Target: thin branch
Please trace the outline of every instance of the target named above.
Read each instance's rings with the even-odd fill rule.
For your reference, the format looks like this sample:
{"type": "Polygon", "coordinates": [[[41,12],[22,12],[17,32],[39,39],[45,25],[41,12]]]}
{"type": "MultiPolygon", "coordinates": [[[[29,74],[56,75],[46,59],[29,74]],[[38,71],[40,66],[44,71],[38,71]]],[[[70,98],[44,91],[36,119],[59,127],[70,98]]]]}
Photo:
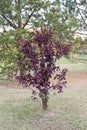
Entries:
{"type": "Polygon", "coordinates": [[[0,32],[0,36],[1,35],[4,33],[0,32]]]}
{"type": "Polygon", "coordinates": [[[9,17],[13,23],[12,24],[16,26],[16,21],[13,20],[15,19],[11,16],[9,17]]]}
{"type": "Polygon", "coordinates": [[[5,43],[6,47],[6,48],[11,50],[11,48],[7,45],[9,44],[5,43]]]}
{"type": "Polygon", "coordinates": [[[35,11],[35,8],[34,8],[30,15],[27,16],[25,23],[24,23],[22,28],[24,28],[28,23],[30,19],[35,11]]]}
{"type": "Polygon", "coordinates": [[[10,25],[11,26],[15,29],[18,27],[10,21],[3,13],[2,16],[10,25]]]}
{"type": "Polygon", "coordinates": [[[81,13],[79,8],[77,4],[78,4],[76,1],[76,0],[75,1],[77,9],[78,7],[79,13],[82,19],[86,26],[87,26],[87,24],[84,18],[81,13]]]}
{"type": "Polygon", "coordinates": [[[15,0],[16,5],[17,4],[17,0],[15,0]]]}
{"type": "Polygon", "coordinates": [[[86,35],[87,35],[87,34],[85,34],[81,32],[77,32],[77,34],[86,35]]]}

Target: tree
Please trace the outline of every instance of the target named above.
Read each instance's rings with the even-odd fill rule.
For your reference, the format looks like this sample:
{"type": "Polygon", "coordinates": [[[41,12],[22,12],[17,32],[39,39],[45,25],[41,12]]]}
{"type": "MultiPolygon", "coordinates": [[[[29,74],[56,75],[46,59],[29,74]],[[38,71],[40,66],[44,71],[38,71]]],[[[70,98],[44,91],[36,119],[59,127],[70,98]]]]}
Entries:
{"type": "Polygon", "coordinates": [[[29,32],[29,28],[36,30],[36,28],[47,27],[51,27],[54,29],[55,37],[62,37],[64,42],[68,39],[71,38],[72,34],[71,32],[72,28],[76,29],[77,25],[75,19],[75,18],[70,15],[66,16],[68,15],[64,12],[67,10],[63,9],[62,11],[61,3],[62,4],[60,0],[55,0],[51,2],[52,1],[46,0],[47,1],[39,0],[1,0],[0,3],[0,24],[3,29],[3,32],[1,32],[0,39],[0,56],[1,68],[4,72],[5,73],[18,71],[19,69],[17,65],[16,67],[16,62],[19,57],[21,58],[19,51],[18,40],[22,38],[25,39],[29,39],[31,36],[31,32],[29,32]],[[72,20],[73,18],[73,22],[72,20]],[[3,63],[3,67],[2,65],[3,63]]]}
{"type": "MultiPolygon", "coordinates": [[[[45,18],[47,19],[46,24],[46,26],[50,26],[49,25],[53,27],[51,28],[54,28],[56,36],[59,37],[57,36],[61,36],[65,37],[65,40],[70,39],[72,39],[73,34],[76,30],[78,28],[78,24],[76,20],[76,15],[75,17],[74,13],[69,13],[69,8],[70,8],[68,4],[68,6],[64,5],[64,1],[60,0],[54,0],[52,4],[52,7],[48,10],[49,9],[45,9],[45,18]]],[[[67,0],[66,3],[68,2],[67,0]]]]}
{"type": "Polygon", "coordinates": [[[54,1],[48,0],[45,1],[41,0],[10,0],[4,1],[6,0],[1,0],[0,5],[0,24],[4,31],[6,31],[9,29],[17,30],[20,29],[25,29],[26,27],[30,28],[45,26],[50,26],[54,28],[55,30],[56,35],[63,35],[67,37],[67,38],[71,37],[74,32],[79,27],[77,23],[80,23],[81,26],[87,27],[86,18],[86,4],[87,6],[86,0],[78,0],[80,1],[74,0],[52,0],[54,1]]]}
{"type": "MultiPolygon", "coordinates": [[[[64,35],[65,34],[64,32],[68,33],[69,35],[70,31],[70,30],[73,26],[73,28],[77,26],[76,21],[76,19],[73,13],[69,13],[70,7],[69,5],[64,8],[62,0],[55,0],[52,2],[48,0],[45,1],[41,0],[10,0],[4,1],[6,0],[1,0],[0,5],[0,24],[1,24],[4,31],[6,31],[8,28],[13,29],[22,29],[22,30],[27,27],[29,28],[45,26],[52,26],[55,30],[56,28],[56,33],[60,32],[59,33],[64,35]]],[[[68,2],[69,1],[66,1],[66,5],[68,2]]],[[[67,37],[67,34],[66,35],[67,37]]]]}
{"type": "Polygon", "coordinates": [[[83,41],[83,42],[81,46],[80,54],[82,54],[87,55],[87,36],[83,41]]]}
{"type": "Polygon", "coordinates": [[[71,49],[69,54],[69,58],[73,59],[72,60],[72,63],[74,63],[75,57],[78,53],[79,55],[79,53],[81,50],[83,42],[81,37],[75,37],[77,38],[73,38],[71,49]]]}
{"type": "Polygon", "coordinates": [[[0,15],[2,26],[4,26],[4,28],[7,27],[14,28],[12,29],[17,29],[19,28],[24,29],[27,25],[31,26],[32,20],[32,19],[36,19],[35,20],[39,18],[40,16],[39,10],[40,11],[42,9],[46,8],[48,5],[48,1],[44,2],[46,1],[40,0],[42,1],[36,0],[10,0],[4,1],[6,0],[1,0],[0,5],[0,15]]]}
{"type": "MultiPolygon", "coordinates": [[[[28,39],[30,37],[31,33],[32,32],[28,33],[30,32],[26,29],[26,25],[29,29],[31,26],[33,18],[34,19],[40,19],[38,18],[42,16],[41,15],[39,11],[41,11],[41,9],[46,8],[49,4],[49,2],[47,0],[46,2],[42,0],[41,1],[37,0],[10,0],[4,1],[6,0],[1,0],[0,5],[0,24],[3,29],[3,31],[0,36],[0,46],[1,50],[0,54],[1,62],[0,60],[1,66],[1,69],[5,72],[3,73],[8,73],[10,71],[18,71],[16,64],[15,64],[17,60],[20,56],[18,48],[18,39],[23,38],[28,39]],[[5,65],[2,66],[2,64],[3,64],[5,65]]],[[[33,25],[32,26],[33,28],[33,25]]]]}
{"type": "Polygon", "coordinates": [[[20,68],[22,73],[17,77],[20,83],[27,87],[31,87],[33,91],[32,93],[35,97],[36,93],[36,89],[38,90],[39,94],[39,96],[41,99],[44,111],[45,110],[47,110],[48,106],[48,101],[50,90],[51,89],[57,90],[59,94],[61,92],[62,92],[63,87],[67,86],[66,85],[66,80],[65,76],[66,76],[67,69],[60,70],[60,67],[55,65],[56,60],[63,56],[63,55],[67,55],[70,49],[71,44],[62,44],[62,40],[60,38],[57,40],[55,40],[53,36],[53,32],[51,29],[47,30],[48,29],[42,29],[42,31],[38,31],[32,36],[30,40],[19,40],[19,42],[20,54],[22,55],[21,59],[18,60],[18,65],[22,64],[21,68],[20,68]],[[54,84],[52,84],[50,79],[52,78],[52,76],[54,80],[54,84]],[[56,84],[55,82],[56,79],[56,84]]]}

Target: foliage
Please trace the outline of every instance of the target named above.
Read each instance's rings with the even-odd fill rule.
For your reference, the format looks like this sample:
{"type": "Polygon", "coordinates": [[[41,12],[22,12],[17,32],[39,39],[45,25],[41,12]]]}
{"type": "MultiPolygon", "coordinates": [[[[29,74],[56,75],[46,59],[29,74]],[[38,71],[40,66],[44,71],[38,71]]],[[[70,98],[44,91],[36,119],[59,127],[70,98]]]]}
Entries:
{"type": "Polygon", "coordinates": [[[87,44],[87,37],[86,37],[83,42],[86,46],[87,44]]]}
{"type": "Polygon", "coordinates": [[[1,19],[0,24],[3,29],[3,31],[7,31],[9,29],[15,30],[18,29],[23,30],[25,28],[30,28],[30,27],[35,29],[36,28],[43,26],[49,27],[51,26],[55,31],[56,37],[62,35],[67,37],[65,38],[70,38],[72,35],[71,30],[74,29],[74,30],[76,29],[78,25],[76,21],[76,18],[73,12],[70,14],[69,12],[70,8],[69,4],[68,6],[66,6],[68,2],[67,0],[66,3],[65,7],[64,8],[64,3],[60,0],[49,1],[49,0],[44,1],[42,0],[38,1],[40,0],[7,0],[7,2],[4,1],[6,0],[1,0],[0,5],[0,17],[1,19]]]}
{"type": "Polygon", "coordinates": [[[18,39],[21,38],[27,39],[30,38],[31,34],[32,34],[31,30],[23,29],[24,30],[18,29],[14,30],[11,30],[3,33],[0,37],[0,67],[1,73],[0,71],[1,76],[3,75],[7,75],[9,73],[14,73],[14,74],[18,72],[19,70],[19,68],[16,64],[18,57],[20,57],[20,55],[18,47],[18,39]]]}
{"type": "Polygon", "coordinates": [[[49,92],[50,89],[53,89],[58,91],[59,92],[57,93],[62,92],[63,87],[67,86],[66,85],[66,80],[65,76],[67,71],[67,69],[60,70],[60,67],[55,65],[55,61],[64,55],[67,55],[70,49],[70,46],[72,45],[68,44],[66,45],[62,44],[62,41],[60,37],[58,40],[56,40],[53,37],[53,32],[51,29],[47,30],[46,29],[42,29],[40,33],[40,31],[37,31],[35,35],[29,40],[20,40],[19,43],[19,49],[21,56],[21,57],[18,61],[18,66],[20,66],[21,73],[20,74],[18,77],[18,78],[20,82],[21,83],[27,87],[30,87],[30,85],[33,85],[33,90],[32,94],[35,95],[36,93],[34,89],[34,88],[38,89],[40,98],[41,98],[43,106],[43,109],[47,109],[47,105],[49,92]],[[56,84],[51,84],[50,80],[52,77],[53,76],[54,81],[57,80],[56,84]],[[56,74],[54,73],[57,72],[56,74]]]}
{"type": "Polygon", "coordinates": [[[62,0],[62,2],[65,9],[66,7],[66,13],[68,13],[68,15],[73,14],[78,22],[80,26],[81,29],[84,30],[82,29],[86,30],[87,28],[87,20],[86,22],[87,14],[87,1],[85,0],[62,0]]]}
{"type": "Polygon", "coordinates": [[[26,26],[31,24],[31,20],[34,18],[36,19],[40,17],[42,15],[38,12],[42,9],[46,8],[49,4],[49,2],[47,1],[40,0],[42,1],[36,0],[10,0],[4,1],[6,0],[1,0],[0,5],[0,16],[2,20],[1,19],[1,23],[4,27],[8,27],[16,29],[18,28],[22,28],[22,29],[26,27],[26,26]]]}
{"type": "Polygon", "coordinates": [[[0,5],[0,24],[3,29],[3,31],[7,31],[9,29],[15,30],[18,29],[30,28],[30,27],[35,29],[36,28],[43,26],[49,27],[51,26],[55,31],[56,37],[61,35],[66,37],[66,39],[68,39],[72,37],[72,35],[76,30],[79,26],[78,27],[78,22],[80,22],[83,27],[87,23],[83,21],[86,19],[86,1],[83,2],[80,0],[78,4],[77,0],[52,0],[54,1],[48,0],[45,1],[41,0],[10,0],[4,1],[6,0],[1,0],[0,5]],[[83,23],[84,22],[84,25],[82,25],[83,23]],[[83,17],[84,15],[84,19],[83,17]]]}
{"type": "MultiPolygon", "coordinates": [[[[46,24],[46,25],[50,26],[49,25],[53,27],[51,28],[54,28],[56,36],[56,37],[60,36],[64,36],[66,40],[68,39],[72,39],[72,37],[75,30],[76,32],[77,27],[78,29],[79,24],[77,22],[76,17],[73,12],[71,13],[69,13],[69,7],[70,9],[69,5],[67,6],[63,4],[66,3],[64,1],[60,0],[54,0],[52,4],[52,8],[51,8],[48,10],[47,8],[44,14],[45,15],[45,19],[47,19],[46,24]]],[[[66,1],[67,4],[69,2],[67,1],[66,1]]]]}
{"type": "Polygon", "coordinates": [[[83,42],[81,38],[82,37],[76,37],[73,42],[71,49],[71,52],[74,54],[79,52],[81,48],[81,46],[83,42]]]}
{"type": "Polygon", "coordinates": [[[83,43],[81,47],[81,52],[80,50],[81,54],[86,54],[87,56],[87,36],[83,41],[83,43]]]}
{"type": "Polygon", "coordinates": [[[63,9],[62,11],[62,4],[60,0],[49,1],[49,0],[44,1],[42,0],[1,0],[0,5],[0,25],[3,30],[3,32],[1,32],[0,39],[0,62],[1,70],[2,70],[4,74],[11,72],[15,72],[16,73],[19,69],[17,65],[16,67],[16,62],[19,57],[20,59],[20,55],[18,47],[18,40],[22,38],[23,39],[30,39],[30,37],[32,33],[28,31],[30,28],[34,30],[35,32],[36,28],[41,29],[41,27],[52,27],[54,30],[54,34],[55,38],[60,37],[64,38],[62,42],[68,41],[66,40],[69,39],[72,37],[71,28],[72,28],[76,29],[77,25],[76,20],[75,22],[75,17],[71,15],[67,15],[66,13],[66,9],[63,9]]]}

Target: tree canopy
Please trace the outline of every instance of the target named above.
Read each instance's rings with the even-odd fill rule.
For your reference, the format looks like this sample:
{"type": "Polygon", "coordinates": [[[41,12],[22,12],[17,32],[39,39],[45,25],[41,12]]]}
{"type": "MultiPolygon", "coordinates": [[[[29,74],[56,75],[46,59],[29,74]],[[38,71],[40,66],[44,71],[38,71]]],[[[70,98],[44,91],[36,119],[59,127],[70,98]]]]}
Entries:
{"type": "MultiPolygon", "coordinates": [[[[59,0],[35,0],[1,0],[0,3],[0,25],[3,30],[1,33],[0,38],[0,57],[1,65],[3,62],[4,69],[2,70],[6,70],[6,73],[10,67],[13,71],[14,70],[16,61],[18,57],[20,57],[18,45],[18,41],[20,38],[25,39],[29,39],[33,33],[29,30],[30,28],[35,31],[38,27],[39,31],[42,27],[50,28],[50,27],[54,30],[55,38],[57,38],[59,37],[63,39],[63,43],[65,43],[70,39],[72,39],[73,34],[79,26],[78,23],[78,18],[76,15],[76,13],[80,13],[81,12],[77,11],[78,9],[75,4],[76,1],[74,0],[65,0],[67,1],[59,0]]],[[[85,6],[84,2],[81,6],[85,6]]],[[[80,8],[80,4],[78,2],[79,6],[80,8]]]]}
{"type": "Polygon", "coordinates": [[[47,1],[39,0],[10,0],[4,1],[6,0],[1,0],[0,5],[0,23],[2,26],[4,30],[8,29],[19,29],[19,28],[23,29],[27,27],[30,28],[30,27],[32,28],[36,26],[37,27],[46,26],[50,26],[54,27],[57,31],[64,33],[64,31],[68,32],[70,27],[70,29],[75,27],[76,26],[77,26],[75,19],[76,21],[76,19],[73,12],[71,15],[70,10],[70,5],[67,3],[70,1],[67,1],[66,5],[63,4],[65,3],[60,0],[55,0],[51,2],[52,1],[46,0],[47,1]]]}
{"type": "Polygon", "coordinates": [[[87,19],[86,21],[87,17],[87,1],[85,0],[62,0],[63,4],[63,5],[66,9],[68,14],[74,14],[75,17],[80,25],[80,27],[83,31],[83,29],[86,30],[87,28],[87,19]]]}
{"type": "Polygon", "coordinates": [[[66,80],[65,76],[66,76],[67,69],[64,68],[63,70],[59,69],[61,68],[55,64],[56,60],[63,56],[63,55],[67,55],[69,52],[71,44],[70,43],[64,44],[62,44],[62,42],[61,38],[57,39],[58,40],[54,39],[53,34],[54,36],[53,30],[49,29],[50,30],[44,29],[40,30],[42,31],[38,31],[33,35],[32,36],[30,40],[19,40],[19,49],[21,56],[21,58],[19,58],[17,63],[20,68],[21,72],[17,79],[19,79],[20,83],[26,87],[31,87],[32,91],[33,89],[32,95],[33,93],[34,98],[36,98],[36,92],[39,93],[39,95],[42,101],[43,109],[47,110],[48,102],[48,98],[50,93],[50,89],[52,89],[57,90],[58,94],[60,91],[61,93],[64,86],[65,88],[66,84],[66,80]],[[53,77],[53,84],[51,81],[53,77]],[[38,89],[38,92],[37,91],[38,89]]]}

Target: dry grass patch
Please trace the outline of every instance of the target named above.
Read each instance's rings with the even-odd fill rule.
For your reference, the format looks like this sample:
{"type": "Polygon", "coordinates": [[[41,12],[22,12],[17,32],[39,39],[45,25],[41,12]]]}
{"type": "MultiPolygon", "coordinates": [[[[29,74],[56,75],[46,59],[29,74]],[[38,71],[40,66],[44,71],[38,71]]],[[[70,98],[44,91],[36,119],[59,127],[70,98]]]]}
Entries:
{"type": "Polygon", "coordinates": [[[68,87],[64,89],[64,93],[53,95],[55,94],[51,93],[49,103],[49,110],[46,112],[43,111],[40,103],[40,99],[35,100],[31,100],[31,91],[27,89],[19,88],[19,86],[15,88],[15,82],[14,84],[10,82],[11,83],[5,84],[5,83],[0,85],[0,129],[3,130],[87,130],[87,73],[78,73],[72,72],[74,73],[68,73],[67,77],[68,83],[68,87]]]}

